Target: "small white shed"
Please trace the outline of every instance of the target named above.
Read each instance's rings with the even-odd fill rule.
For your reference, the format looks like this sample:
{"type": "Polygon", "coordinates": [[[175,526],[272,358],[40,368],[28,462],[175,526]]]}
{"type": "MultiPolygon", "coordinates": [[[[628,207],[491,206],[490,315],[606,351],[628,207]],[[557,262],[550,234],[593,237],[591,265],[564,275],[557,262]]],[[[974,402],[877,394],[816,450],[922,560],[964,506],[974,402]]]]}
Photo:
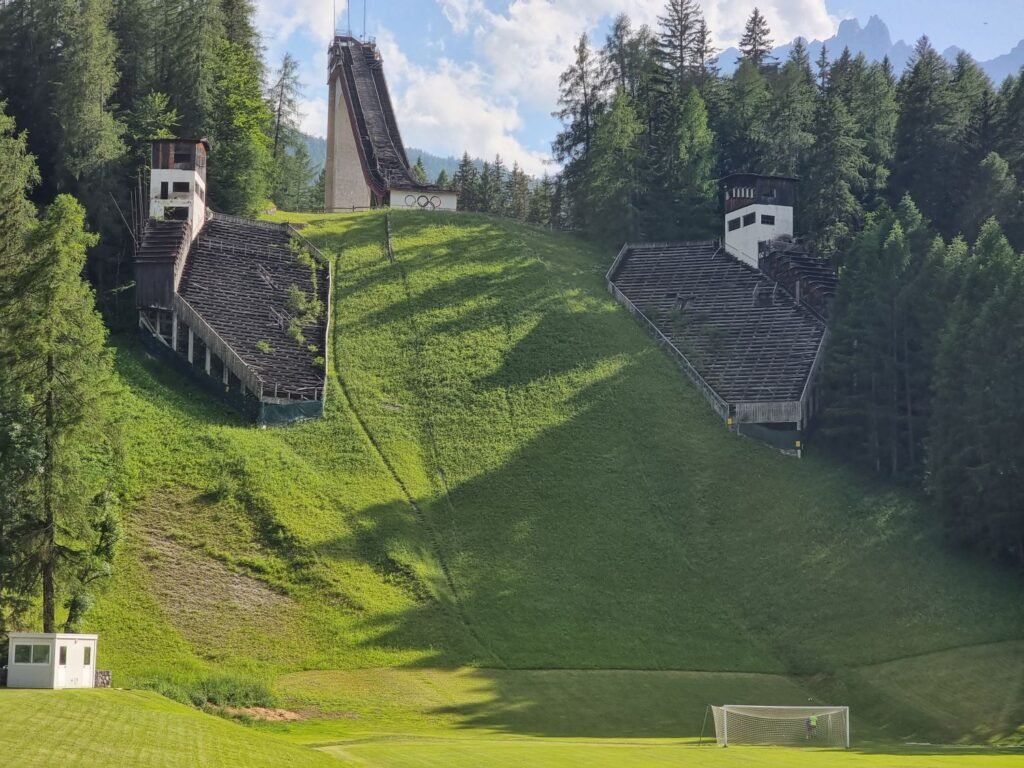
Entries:
{"type": "Polygon", "coordinates": [[[95,688],[97,643],[99,635],[27,633],[10,632],[9,637],[8,670],[7,684],[9,688],[65,689],[70,688],[95,688]]]}

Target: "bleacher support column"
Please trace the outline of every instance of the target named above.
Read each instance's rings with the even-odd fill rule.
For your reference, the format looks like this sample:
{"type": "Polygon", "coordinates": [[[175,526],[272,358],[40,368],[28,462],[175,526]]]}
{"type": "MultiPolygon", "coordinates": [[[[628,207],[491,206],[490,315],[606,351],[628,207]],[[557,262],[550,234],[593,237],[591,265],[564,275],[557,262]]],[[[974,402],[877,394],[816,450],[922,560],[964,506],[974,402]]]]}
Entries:
{"type": "Polygon", "coordinates": [[[190,365],[194,363],[194,334],[192,329],[190,326],[188,334],[188,345],[187,358],[190,365]]]}
{"type": "Polygon", "coordinates": [[[222,361],[222,381],[224,386],[227,387],[229,382],[229,370],[225,361],[222,361]]]}
{"type": "Polygon", "coordinates": [[[172,311],[172,348],[175,353],[177,353],[178,347],[178,320],[176,311],[172,311]]]}
{"type": "Polygon", "coordinates": [[[205,372],[208,376],[211,375],[211,352],[209,346],[210,345],[206,345],[205,354],[205,372]]]}

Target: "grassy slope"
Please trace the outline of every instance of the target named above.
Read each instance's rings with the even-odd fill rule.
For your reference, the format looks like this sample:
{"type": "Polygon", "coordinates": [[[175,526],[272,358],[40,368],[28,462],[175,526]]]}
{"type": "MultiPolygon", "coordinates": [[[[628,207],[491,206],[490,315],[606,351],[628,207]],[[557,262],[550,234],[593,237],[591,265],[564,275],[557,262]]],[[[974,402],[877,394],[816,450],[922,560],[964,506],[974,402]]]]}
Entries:
{"type": "Polygon", "coordinates": [[[287,765],[296,768],[321,768],[339,765],[338,761],[317,752],[289,744],[269,735],[207,715],[149,692],[99,691],[71,691],[61,692],[0,690],[0,751],[6,764],[20,768],[41,768],[58,765],[64,768],[96,768],[119,765],[135,768],[202,768],[228,766],[236,768],[274,768],[287,765]]]}
{"type": "MultiPolygon", "coordinates": [[[[308,236],[339,258],[335,289],[332,396],[325,421],[282,430],[254,431],[126,346],[118,356],[129,394],[131,452],[145,497],[134,512],[116,583],[91,619],[105,635],[104,660],[125,681],[241,669],[277,682],[287,702],[332,710],[339,695],[281,674],[307,669],[449,667],[683,670],[799,674],[800,693],[853,704],[858,728],[879,737],[958,738],[1012,730],[1023,721],[1021,644],[999,642],[1024,638],[1021,592],[985,566],[951,556],[932,535],[916,500],[814,456],[798,462],[726,433],[674,367],[602,290],[609,255],[577,242],[478,216],[395,215],[396,265],[382,258],[382,216],[312,217],[308,236]]],[[[554,687],[526,673],[484,671],[483,701],[457,686],[443,689],[440,721],[412,698],[406,710],[388,714],[374,696],[348,698],[360,717],[301,727],[312,741],[361,731],[471,726],[503,732],[566,735],[554,715],[560,689],[595,704],[571,735],[623,736],[634,726],[609,718],[608,702],[618,701],[641,711],[702,710],[705,703],[740,694],[711,675],[707,685],[638,687],[635,678],[577,675],[554,687]]],[[[646,735],[685,736],[700,727],[688,717],[646,730],[646,735]]],[[[777,677],[776,699],[797,695],[792,683],[777,677]]]]}

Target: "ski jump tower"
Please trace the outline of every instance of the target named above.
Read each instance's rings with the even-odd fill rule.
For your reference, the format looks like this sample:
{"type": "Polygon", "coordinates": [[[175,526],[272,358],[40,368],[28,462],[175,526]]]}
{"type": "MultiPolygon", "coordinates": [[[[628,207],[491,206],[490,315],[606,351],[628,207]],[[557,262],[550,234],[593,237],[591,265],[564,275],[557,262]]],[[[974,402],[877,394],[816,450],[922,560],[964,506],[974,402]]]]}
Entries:
{"type": "Polygon", "coordinates": [[[325,211],[332,212],[386,206],[401,208],[436,210],[457,210],[456,192],[418,182],[413,173],[402,141],[383,70],[383,61],[375,42],[360,40],[350,35],[337,35],[329,50],[329,97],[328,138],[325,189],[325,211]]]}

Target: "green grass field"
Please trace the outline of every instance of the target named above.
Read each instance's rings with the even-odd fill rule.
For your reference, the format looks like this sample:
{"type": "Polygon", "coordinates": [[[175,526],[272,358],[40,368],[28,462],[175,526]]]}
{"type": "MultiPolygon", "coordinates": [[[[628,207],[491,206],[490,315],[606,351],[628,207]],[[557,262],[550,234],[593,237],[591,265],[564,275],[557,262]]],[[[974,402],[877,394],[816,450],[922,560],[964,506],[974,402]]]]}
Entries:
{"type": "MultiPolygon", "coordinates": [[[[329,401],[325,420],[278,430],[255,430],[141,353],[130,339],[118,341],[131,475],[138,489],[114,581],[90,617],[90,627],[103,633],[100,664],[115,671],[115,685],[195,688],[202,680],[225,674],[267,685],[281,705],[307,713],[300,724],[251,726],[242,732],[281,744],[316,745],[357,765],[649,765],[680,758],[679,741],[697,736],[706,703],[835,703],[851,705],[855,739],[883,753],[798,753],[792,765],[996,765],[1004,756],[963,752],[883,756],[906,742],[975,743],[1021,740],[1024,720],[1024,588],[1009,574],[944,548],[922,499],[839,465],[813,447],[801,462],[726,432],[683,376],[604,290],[603,275],[613,255],[575,239],[476,215],[393,214],[396,263],[385,258],[383,215],[301,216],[308,237],[336,260],[329,401]]],[[[773,759],[756,750],[700,758],[705,765],[757,765],[773,759]]]]}

